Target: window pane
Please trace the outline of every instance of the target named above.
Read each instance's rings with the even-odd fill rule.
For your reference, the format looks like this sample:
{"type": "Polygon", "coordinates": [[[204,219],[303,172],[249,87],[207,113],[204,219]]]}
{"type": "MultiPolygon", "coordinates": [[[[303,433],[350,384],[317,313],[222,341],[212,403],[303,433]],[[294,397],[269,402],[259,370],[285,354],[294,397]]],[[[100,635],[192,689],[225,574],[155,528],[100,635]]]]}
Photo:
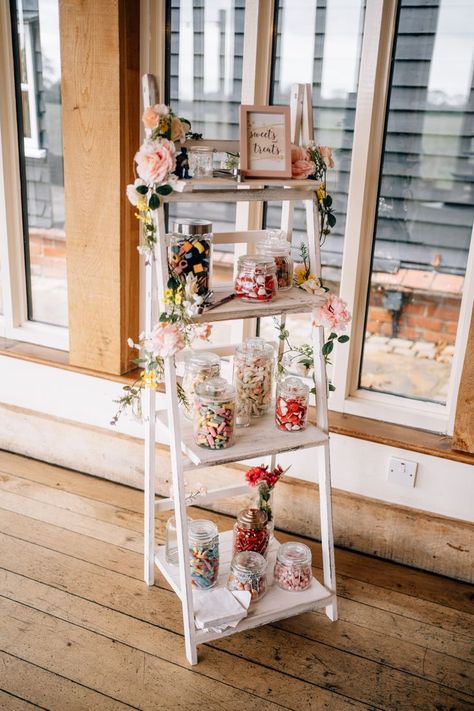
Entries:
{"type": "Polygon", "coordinates": [[[61,101],[61,85],[58,0],[23,0],[17,3],[17,25],[14,29],[18,34],[19,65],[21,74],[21,106],[16,109],[23,114],[25,193],[28,242],[29,266],[28,287],[31,307],[29,317],[34,320],[63,326],[67,325],[67,293],[65,247],[63,153],[61,101]]]}
{"type": "Polygon", "coordinates": [[[361,387],[408,397],[445,403],[474,214],[474,97],[473,68],[474,46],[474,4],[469,0],[429,0],[419,4],[404,0],[401,4],[388,115],[377,216],[365,344],[361,372],[361,387]]]}

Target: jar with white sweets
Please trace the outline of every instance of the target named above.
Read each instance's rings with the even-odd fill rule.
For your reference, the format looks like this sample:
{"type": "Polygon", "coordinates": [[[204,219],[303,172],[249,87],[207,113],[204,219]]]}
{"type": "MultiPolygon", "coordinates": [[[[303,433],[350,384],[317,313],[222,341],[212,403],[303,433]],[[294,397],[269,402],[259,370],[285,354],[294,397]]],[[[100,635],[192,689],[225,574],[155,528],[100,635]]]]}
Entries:
{"type": "Polygon", "coordinates": [[[251,593],[251,602],[255,602],[261,598],[266,593],[266,570],[267,564],[265,559],[261,554],[251,551],[243,551],[235,555],[232,560],[230,568],[230,572],[227,584],[229,590],[247,591],[251,593]]]}
{"type": "Polygon", "coordinates": [[[248,403],[250,416],[254,418],[263,416],[268,410],[272,400],[273,378],[275,363],[275,352],[272,346],[259,337],[250,337],[236,348],[234,359],[234,381],[238,403],[248,403]]]}
{"type": "Polygon", "coordinates": [[[304,591],[310,587],[312,580],[312,555],[309,547],[302,543],[291,541],[280,545],[278,551],[274,571],[274,580],[278,586],[284,590],[296,592],[304,591]]]}
{"type": "Polygon", "coordinates": [[[196,389],[200,384],[209,379],[220,375],[220,357],[212,352],[191,352],[186,356],[184,364],[184,373],[182,383],[182,387],[186,397],[187,405],[184,409],[184,413],[187,418],[191,420],[196,389]]]}

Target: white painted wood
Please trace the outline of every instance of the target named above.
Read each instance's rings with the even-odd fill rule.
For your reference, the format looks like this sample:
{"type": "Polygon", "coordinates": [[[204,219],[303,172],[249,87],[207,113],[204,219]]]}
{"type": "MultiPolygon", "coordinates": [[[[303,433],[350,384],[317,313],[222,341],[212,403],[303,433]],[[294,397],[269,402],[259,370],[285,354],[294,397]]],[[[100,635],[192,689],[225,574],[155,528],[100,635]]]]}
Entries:
{"type": "Polygon", "coordinates": [[[174,185],[174,190],[179,194],[186,194],[191,193],[201,188],[212,189],[222,189],[226,188],[230,190],[255,189],[261,186],[266,186],[275,188],[280,187],[288,187],[306,189],[310,191],[315,190],[315,185],[319,186],[321,182],[308,179],[280,178],[246,178],[239,182],[230,177],[201,177],[184,180],[178,180],[174,185]]]}
{"type": "Polygon", "coordinates": [[[303,145],[307,145],[314,140],[313,112],[312,99],[312,85],[308,83],[304,85],[303,100],[302,125],[302,141],[303,145]]]}
{"type": "MultiPolygon", "coordinates": [[[[156,452],[155,454],[156,426],[155,410],[156,406],[156,392],[150,389],[145,389],[144,396],[144,412],[145,422],[144,445],[144,571],[145,581],[149,586],[154,584],[154,575],[153,554],[155,545],[154,540],[154,513],[156,452]]],[[[145,332],[150,335],[154,320],[154,311],[155,271],[151,260],[145,265],[145,292],[146,296],[145,309],[145,332]]]]}
{"type": "Polygon", "coordinates": [[[247,244],[252,243],[256,243],[266,237],[268,233],[267,230],[239,230],[241,231],[229,232],[213,232],[213,244],[239,244],[243,243],[247,244]]]}
{"type": "MultiPolygon", "coordinates": [[[[252,491],[247,484],[221,487],[208,491],[206,495],[201,495],[196,499],[195,503],[200,506],[223,498],[235,496],[251,495],[252,491]]],[[[155,499],[155,511],[160,512],[170,510],[174,508],[174,499],[170,498],[163,499],[155,499]]]]}
{"type": "MultiPolygon", "coordinates": [[[[184,194],[185,198],[185,202],[193,203],[214,202],[259,202],[266,201],[299,200],[304,199],[304,192],[313,193],[318,189],[319,185],[318,181],[311,181],[312,185],[304,188],[294,187],[288,182],[286,187],[270,187],[245,191],[241,188],[237,190],[224,189],[214,190],[197,190],[184,194]]],[[[175,191],[166,196],[162,196],[162,199],[167,202],[180,202],[184,200],[179,192],[175,191]]],[[[244,225],[238,229],[247,229],[244,225]]]]}

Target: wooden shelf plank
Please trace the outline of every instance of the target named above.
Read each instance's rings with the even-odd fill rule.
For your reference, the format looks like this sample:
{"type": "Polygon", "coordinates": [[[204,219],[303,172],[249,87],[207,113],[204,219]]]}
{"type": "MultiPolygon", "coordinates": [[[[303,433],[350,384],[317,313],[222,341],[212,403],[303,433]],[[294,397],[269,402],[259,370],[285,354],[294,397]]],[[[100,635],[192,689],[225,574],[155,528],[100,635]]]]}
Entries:
{"type": "Polygon", "coordinates": [[[294,188],[309,191],[316,191],[320,186],[322,182],[308,179],[246,178],[240,183],[231,178],[223,177],[203,177],[201,178],[194,178],[187,180],[179,180],[174,185],[175,192],[180,194],[193,192],[202,187],[208,190],[214,188],[218,189],[225,188],[229,190],[234,190],[261,189],[264,187],[294,188]]]}
{"type": "MultiPolygon", "coordinates": [[[[295,287],[287,291],[279,292],[270,302],[248,303],[236,298],[196,317],[193,321],[200,322],[209,322],[253,318],[292,313],[308,313],[318,306],[324,304],[325,300],[324,296],[310,294],[299,288],[295,287]]],[[[214,299],[218,299],[232,290],[232,286],[219,286],[214,289],[214,299]]]]}
{"type": "Polygon", "coordinates": [[[192,190],[183,193],[176,190],[166,196],[160,196],[163,202],[197,202],[201,203],[208,202],[249,202],[314,200],[319,184],[314,180],[312,186],[286,187],[272,186],[265,188],[242,189],[242,185],[248,187],[248,183],[238,184],[226,180],[226,184],[215,189],[211,187],[192,190]]]}
{"type": "MultiPolygon", "coordinates": [[[[285,432],[276,429],[273,412],[261,418],[255,419],[248,428],[235,428],[235,443],[229,448],[218,450],[211,450],[198,446],[194,441],[192,423],[185,418],[181,417],[182,450],[188,459],[183,462],[183,469],[189,469],[198,466],[206,467],[238,461],[322,445],[327,441],[329,436],[310,423],[303,431],[285,432]]],[[[162,426],[167,429],[167,420],[165,411],[157,414],[157,418],[162,426]]]]}

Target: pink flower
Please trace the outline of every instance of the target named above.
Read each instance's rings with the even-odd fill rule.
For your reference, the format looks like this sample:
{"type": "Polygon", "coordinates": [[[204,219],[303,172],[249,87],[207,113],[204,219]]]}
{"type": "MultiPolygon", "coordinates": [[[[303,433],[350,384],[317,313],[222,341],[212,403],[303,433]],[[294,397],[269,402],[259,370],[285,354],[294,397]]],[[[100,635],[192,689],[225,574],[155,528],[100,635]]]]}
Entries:
{"type": "Polygon", "coordinates": [[[154,329],[151,335],[150,345],[150,349],[155,357],[159,356],[163,358],[174,356],[179,351],[183,349],[185,344],[182,333],[179,327],[176,323],[164,322],[160,322],[154,329]]]}
{"type": "Polygon", "coordinates": [[[332,150],[330,147],[324,146],[319,146],[319,150],[321,157],[322,157],[327,168],[334,168],[334,162],[332,156],[332,150]]]}
{"type": "Polygon", "coordinates": [[[337,333],[341,333],[345,332],[347,324],[351,321],[351,316],[344,301],[334,294],[329,294],[324,305],[315,308],[313,312],[314,325],[326,327],[332,331],[337,333]]]}
{"type": "Polygon", "coordinates": [[[174,144],[166,139],[160,138],[152,141],[144,141],[144,142],[135,156],[138,176],[148,184],[164,182],[175,167],[175,148],[174,144]]]}
{"type": "Polygon", "coordinates": [[[300,146],[292,145],[291,149],[292,177],[296,179],[306,179],[315,172],[316,166],[310,159],[306,149],[300,146]]]}
{"type": "Polygon", "coordinates": [[[146,108],[143,113],[142,118],[145,128],[153,130],[158,126],[161,117],[169,114],[169,109],[166,105],[162,104],[156,104],[156,105],[146,108]]]}
{"type": "Polygon", "coordinates": [[[198,339],[203,340],[209,340],[212,330],[212,325],[208,323],[204,323],[197,326],[195,330],[195,335],[198,339]]]}

